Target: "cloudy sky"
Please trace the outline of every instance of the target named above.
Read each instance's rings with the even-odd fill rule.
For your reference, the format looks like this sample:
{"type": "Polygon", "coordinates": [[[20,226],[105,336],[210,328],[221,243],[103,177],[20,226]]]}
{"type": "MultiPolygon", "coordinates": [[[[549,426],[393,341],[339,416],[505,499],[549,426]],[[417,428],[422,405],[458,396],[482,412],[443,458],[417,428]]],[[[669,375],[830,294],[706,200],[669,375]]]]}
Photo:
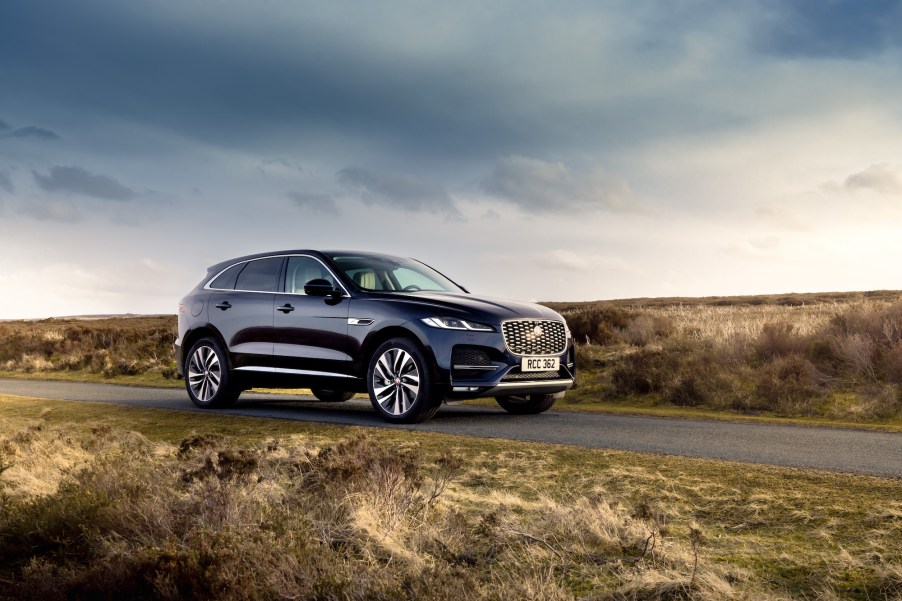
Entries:
{"type": "Polygon", "coordinates": [[[169,313],[212,263],[248,252],[307,247],[366,249],[420,258],[480,293],[522,299],[567,300],[902,288],[902,12],[897,1],[670,1],[648,2],[417,1],[177,0],[159,2],[7,0],[0,4],[0,318],[122,312],[169,313]]]}

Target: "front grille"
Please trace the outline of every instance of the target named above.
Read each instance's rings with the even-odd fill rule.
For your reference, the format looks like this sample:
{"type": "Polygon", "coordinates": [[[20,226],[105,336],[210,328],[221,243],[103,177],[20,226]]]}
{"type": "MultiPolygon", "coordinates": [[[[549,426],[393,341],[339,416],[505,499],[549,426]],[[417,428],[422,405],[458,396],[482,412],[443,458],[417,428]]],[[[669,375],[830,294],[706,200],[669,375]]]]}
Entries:
{"type": "Polygon", "coordinates": [[[505,341],[509,351],[516,355],[554,355],[563,353],[566,347],[566,332],[564,323],[560,321],[546,320],[519,320],[503,322],[502,329],[505,341]]]}
{"type": "Polygon", "coordinates": [[[549,371],[545,372],[522,372],[508,373],[501,381],[519,381],[542,380],[554,380],[562,377],[558,371],[549,371]]]}

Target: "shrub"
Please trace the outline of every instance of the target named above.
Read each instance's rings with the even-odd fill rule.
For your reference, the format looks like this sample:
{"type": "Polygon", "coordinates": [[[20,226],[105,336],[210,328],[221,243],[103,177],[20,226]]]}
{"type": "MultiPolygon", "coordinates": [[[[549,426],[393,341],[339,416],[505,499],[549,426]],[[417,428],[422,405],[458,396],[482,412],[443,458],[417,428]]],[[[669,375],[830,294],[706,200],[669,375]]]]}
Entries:
{"type": "Polygon", "coordinates": [[[760,401],[759,408],[790,414],[801,414],[808,415],[814,413],[813,401],[822,395],[820,383],[823,379],[813,364],[803,356],[797,353],[782,357],[777,357],[764,366],[759,377],[757,388],[757,396],[760,401]]]}
{"type": "Polygon", "coordinates": [[[646,346],[658,340],[665,339],[671,336],[675,329],[673,322],[668,318],[660,316],[638,315],[630,321],[620,333],[620,338],[625,342],[632,345],[642,347],[646,346]]]}
{"type": "Polygon", "coordinates": [[[764,325],[755,343],[756,352],[760,358],[765,359],[786,356],[800,351],[805,343],[799,337],[793,334],[794,325],[787,322],[772,322],[764,325]]]}
{"type": "Polygon", "coordinates": [[[833,342],[834,353],[844,364],[848,372],[854,377],[862,376],[873,382],[877,381],[874,362],[876,350],[876,345],[870,335],[858,333],[849,333],[835,338],[833,342]]]}
{"type": "Polygon", "coordinates": [[[622,358],[614,368],[611,375],[611,392],[617,396],[643,395],[663,390],[664,384],[678,363],[677,359],[674,355],[657,350],[641,350],[622,358]]]}
{"type": "Polygon", "coordinates": [[[81,370],[110,377],[123,375],[132,376],[156,370],[174,377],[175,367],[172,344],[176,336],[176,319],[173,315],[163,317],[121,318],[92,321],[76,320],[49,320],[38,322],[8,322],[0,331],[0,363],[7,371],[42,372],[81,370]]]}
{"type": "Polygon", "coordinates": [[[883,352],[880,358],[880,367],[886,378],[890,382],[896,384],[902,384],[902,343],[896,343],[883,352]]]}
{"type": "Polygon", "coordinates": [[[628,314],[624,311],[615,307],[603,306],[597,306],[579,310],[565,315],[568,326],[575,340],[582,342],[600,344],[609,344],[617,339],[617,332],[626,327],[629,322],[628,314]]]}

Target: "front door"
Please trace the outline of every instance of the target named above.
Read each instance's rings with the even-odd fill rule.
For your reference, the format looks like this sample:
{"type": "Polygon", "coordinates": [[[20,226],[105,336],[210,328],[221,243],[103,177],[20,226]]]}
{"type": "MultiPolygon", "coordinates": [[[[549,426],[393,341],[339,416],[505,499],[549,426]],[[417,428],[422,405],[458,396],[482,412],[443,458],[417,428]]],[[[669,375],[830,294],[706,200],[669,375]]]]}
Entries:
{"type": "Polygon", "coordinates": [[[274,364],[279,372],[314,377],[333,377],[341,379],[352,374],[350,348],[348,341],[348,321],[350,298],[336,300],[315,296],[309,296],[304,293],[304,285],[312,280],[323,279],[330,281],[334,287],[339,285],[333,276],[320,261],[312,256],[289,256],[285,271],[284,292],[275,294],[274,331],[274,364]]]}

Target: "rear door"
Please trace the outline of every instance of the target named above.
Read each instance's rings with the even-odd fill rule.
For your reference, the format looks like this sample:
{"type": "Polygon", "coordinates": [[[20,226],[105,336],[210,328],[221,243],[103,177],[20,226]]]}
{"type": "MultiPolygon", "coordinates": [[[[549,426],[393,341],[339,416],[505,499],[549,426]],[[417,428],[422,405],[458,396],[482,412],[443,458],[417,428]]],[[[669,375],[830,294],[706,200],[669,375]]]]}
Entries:
{"type": "Polygon", "coordinates": [[[305,295],[304,285],[312,280],[325,279],[332,283],[333,288],[341,286],[330,271],[315,257],[305,255],[289,256],[285,267],[284,290],[275,295],[274,332],[274,365],[297,375],[315,377],[334,377],[342,379],[352,374],[348,338],[349,298],[334,299],[305,295]]]}
{"type": "Polygon", "coordinates": [[[273,355],[273,302],[284,257],[272,257],[248,261],[233,267],[212,282],[209,309],[209,321],[218,329],[225,341],[231,356],[233,369],[271,370],[273,355]],[[226,289],[214,289],[215,285],[226,289]]]}

